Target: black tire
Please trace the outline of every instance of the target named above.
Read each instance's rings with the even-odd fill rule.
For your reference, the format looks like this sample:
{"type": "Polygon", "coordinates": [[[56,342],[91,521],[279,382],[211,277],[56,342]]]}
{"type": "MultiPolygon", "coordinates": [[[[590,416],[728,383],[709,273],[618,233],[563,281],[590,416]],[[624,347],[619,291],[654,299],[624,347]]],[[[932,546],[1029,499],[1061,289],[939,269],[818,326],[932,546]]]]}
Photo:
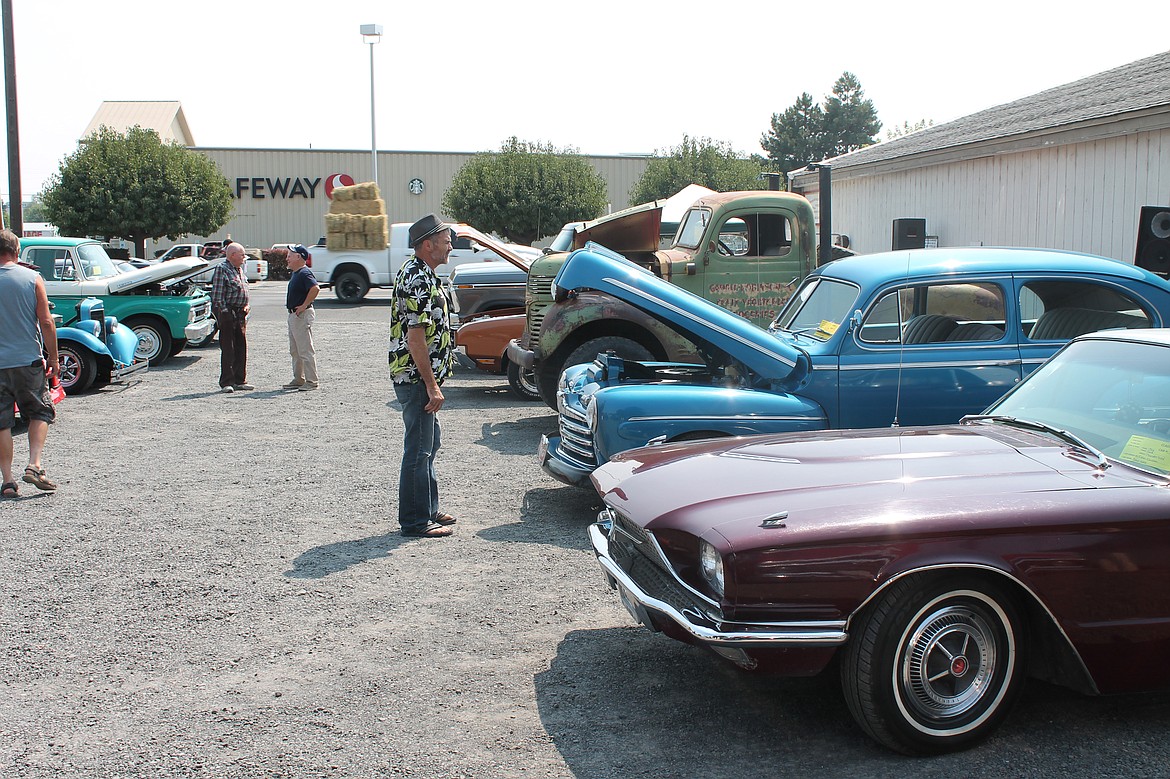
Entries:
{"type": "Polygon", "coordinates": [[[361,274],[354,271],[348,271],[341,274],[334,283],[334,293],[338,300],[344,303],[352,304],[360,302],[366,295],[369,289],[368,280],[361,274]]]}
{"type": "Polygon", "coordinates": [[[510,387],[514,394],[525,400],[540,400],[541,398],[534,370],[523,370],[517,364],[509,362],[507,366],[507,374],[510,387]]]}
{"type": "Polygon", "coordinates": [[[188,345],[188,340],[184,338],[182,339],[173,339],[171,347],[169,351],[169,356],[173,357],[182,352],[188,345]]]}
{"type": "Polygon", "coordinates": [[[171,357],[172,337],[165,321],[152,317],[132,317],[123,323],[129,327],[140,337],[135,353],[135,361],[144,359],[149,360],[150,367],[156,367],[166,362],[171,357]]]}
{"type": "Polygon", "coordinates": [[[934,754],[967,748],[987,737],[1006,717],[1022,685],[1025,665],[1025,625],[1013,600],[1005,590],[991,582],[967,580],[954,576],[924,584],[921,579],[909,578],[895,584],[853,623],[841,666],[842,687],[851,712],[863,729],[877,742],[907,755],[934,754]]]}
{"type": "Polygon", "coordinates": [[[188,348],[202,348],[209,345],[214,339],[218,331],[218,324],[213,315],[210,318],[213,323],[213,327],[210,333],[206,336],[200,339],[194,339],[188,340],[187,345],[188,348]]]}
{"type": "Polygon", "coordinates": [[[60,377],[61,386],[67,394],[79,394],[84,392],[92,386],[97,374],[97,358],[95,354],[87,349],[71,342],[59,342],[58,346],[60,377]]]}

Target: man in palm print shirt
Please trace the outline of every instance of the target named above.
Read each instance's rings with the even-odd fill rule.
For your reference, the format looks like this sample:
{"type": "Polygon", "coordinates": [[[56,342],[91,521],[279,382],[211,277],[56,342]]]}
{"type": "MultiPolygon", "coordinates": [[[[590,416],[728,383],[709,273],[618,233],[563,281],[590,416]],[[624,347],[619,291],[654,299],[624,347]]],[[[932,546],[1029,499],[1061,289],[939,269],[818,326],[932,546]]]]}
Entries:
{"type": "Polygon", "coordinates": [[[446,262],[452,248],[452,234],[449,226],[430,213],[409,228],[409,242],[415,253],[401,267],[395,281],[390,324],[389,366],[395,392],[401,406],[405,428],[403,457],[400,471],[398,516],[402,535],[427,538],[450,536],[456,518],[439,510],[437,481],[434,468],[435,456],[440,447],[440,428],[437,415],[444,402],[441,386],[454,365],[454,348],[446,297],[435,269],[446,262]]]}

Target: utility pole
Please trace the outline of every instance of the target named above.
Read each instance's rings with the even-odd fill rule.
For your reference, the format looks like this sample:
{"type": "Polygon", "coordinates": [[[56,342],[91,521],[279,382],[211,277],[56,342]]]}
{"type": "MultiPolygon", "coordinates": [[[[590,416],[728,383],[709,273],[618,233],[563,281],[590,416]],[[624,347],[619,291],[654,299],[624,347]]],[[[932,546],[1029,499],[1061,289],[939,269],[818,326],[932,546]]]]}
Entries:
{"type": "Polygon", "coordinates": [[[19,151],[15,62],[12,5],[12,0],[0,0],[0,18],[2,18],[5,80],[10,200],[9,207],[9,227],[19,238],[23,233],[22,200],[19,151]]]}

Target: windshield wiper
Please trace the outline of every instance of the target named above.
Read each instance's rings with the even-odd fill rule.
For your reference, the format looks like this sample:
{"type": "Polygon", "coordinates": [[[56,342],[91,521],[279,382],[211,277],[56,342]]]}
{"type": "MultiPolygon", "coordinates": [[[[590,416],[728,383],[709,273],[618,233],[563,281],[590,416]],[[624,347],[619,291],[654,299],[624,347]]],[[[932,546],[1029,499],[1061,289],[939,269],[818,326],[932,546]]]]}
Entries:
{"type": "Polygon", "coordinates": [[[971,422],[986,421],[998,422],[1026,429],[1048,433],[1068,443],[1093,455],[1097,460],[1097,464],[1100,469],[1108,469],[1110,465],[1105,455],[1095,447],[1069,431],[1051,426],[1041,422],[1002,415],[967,415],[960,420],[960,424],[966,424],[971,422]]]}

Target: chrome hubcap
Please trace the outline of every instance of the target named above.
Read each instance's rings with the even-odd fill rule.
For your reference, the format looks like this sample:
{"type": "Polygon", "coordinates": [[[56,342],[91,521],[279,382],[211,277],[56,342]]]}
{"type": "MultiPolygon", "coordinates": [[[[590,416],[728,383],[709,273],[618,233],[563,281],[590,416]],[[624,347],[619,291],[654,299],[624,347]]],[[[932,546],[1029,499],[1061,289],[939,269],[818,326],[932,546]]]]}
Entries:
{"type": "Polygon", "coordinates": [[[978,704],[988,691],[997,667],[995,636],[992,626],[979,614],[967,607],[949,606],[928,615],[908,637],[900,677],[902,698],[920,715],[929,720],[942,720],[959,716],[978,704]]]}
{"type": "Polygon", "coordinates": [[[138,335],[139,339],[135,352],[136,356],[140,359],[149,360],[154,358],[158,354],[160,347],[160,340],[157,333],[151,328],[135,328],[134,332],[138,335]]]}

